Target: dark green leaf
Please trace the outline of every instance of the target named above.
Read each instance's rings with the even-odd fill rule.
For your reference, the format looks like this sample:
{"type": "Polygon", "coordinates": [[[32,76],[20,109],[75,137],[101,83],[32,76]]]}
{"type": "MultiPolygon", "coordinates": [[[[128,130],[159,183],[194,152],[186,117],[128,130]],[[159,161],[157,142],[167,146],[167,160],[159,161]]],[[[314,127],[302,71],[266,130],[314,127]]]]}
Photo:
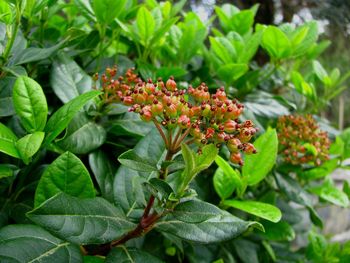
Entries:
{"type": "Polygon", "coordinates": [[[10,65],[20,65],[32,62],[43,60],[48,58],[52,55],[59,49],[60,49],[64,42],[61,42],[49,48],[42,48],[30,47],[25,49],[20,52],[16,53],[10,61],[10,65]]]}
{"type": "Polygon", "coordinates": [[[177,220],[188,223],[200,223],[217,216],[221,214],[222,211],[217,207],[209,203],[198,200],[191,200],[180,203],[176,206],[172,214],[177,220]]]}
{"type": "Polygon", "coordinates": [[[149,172],[156,171],[158,170],[156,166],[156,164],[153,164],[148,160],[137,155],[134,150],[127,150],[129,151],[125,152],[118,157],[118,161],[123,165],[131,169],[142,172],[149,172]]]}
{"type": "Polygon", "coordinates": [[[59,262],[76,263],[83,262],[79,247],[59,239],[55,237],[48,232],[37,226],[33,225],[8,225],[0,230],[0,262],[59,262]]]}
{"type": "Polygon", "coordinates": [[[31,134],[29,134],[19,139],[15,144],[18,151],[21,157],[25,164],[29,164],[29,159],[39,150],[42,143],[44,139],[45,133],[43,132],[35,132],[31,134]]]}
{"type": "Polygon", "coordinates": [[[43,202],[58,193],[63,192],[68,194],[74,196],[82,198],[95,197],[95,192],[94,187],[91,179],[89,173],[80,159],[70,152],[66,152],[60,156],[51,164],[47,167],[38,184],[35,195],[35,207],[39,206],[43,202]]]}
{"type": "Polygon", "coordinates": [[[120,237],[135,227],[135,225],[127,220],[121,211],[102,198],[82,199],[71,196],[61,193],[51,198],[38,207],[27,214],[28,217],[37,224],[42,226],[55,235],[76,244],[104,244],[120,237]]]}
{"type": "Polygon", "coordinates": [[[279,221],[280,221],[282,215],[280,210],[276,207],[270,204],[255,201],[243,200],[242,201],[238,200],[232,200],[225,200],[222,205],[233,207],[246,212],[273,222],[275,223],[279,221]]]}
{"type": "Polygon", "coordinates": [[[89,155],[89,161],[90,167],[93,173],[101,191],[102,196],[110,202],[113,202],[113,181],[116,170],[116,169],[107,156],[102,150],[97,150],[89,155]]]}
{"type": "Polygon", "coordinates": [[[104,128],[94,122],[89,120],[84,112],[79,112],[72,120],[69,124],[64,138],[56,143],[59,147],[66,151],[72,152],[76,154],[85,154],[90,152],[101,146],[105,142],[106,136],[106,132],[104,128]]]}
{"type": "Polygon", "coordinates": [[[2,152],[16,158],[20,158],[20,156],[17,149],[15,145],[15,142],[18,140],[15,134],[8,128],[4,125],[5,124],[0,123],[0,152],[2,152]]]}
{"type": "Polygon", "coordinates": [[[258,247],[255,243],[248,240],[242,239],[237,239],[232,242],[237,253],[239,257],[242,261],[244,263],[259,263],[258,256],[258,247]]]}
{"type": "Polygon", "coordinates": [[[88,101],[94,98],[101,93],[98,91],[90,91],[79,96],[70,101],[55,112],[48,121],[48,122],[45,128],[46,137],[43,144],[47,145],[53,141],[68,125],[73,118],[88,101]]]}
{"type": "Polygon", "coordinates": [[[108,263],[113,263],[117,262],[124,263],[162,263],[163,261],[146,252],[143,251],[135,248],[128,248],[124,246],[118,246],[120,247],[113,248],[109,254],[108,254],[105,262],[108,263]]]}
{"type": "Polygon", "coordinates": [[[170,215],[168,215],[162,219],[162,220],[155,224],[157,230],[172,234],[181,238],[185,240],[190,241],[208,244],[215,242],[221,242],[229,240],[241,234],[246,231],[250,226],[255,227],[261,230],[264,230],[259,223],[255,222],[244,221],[240,219],[233,216],[225,211],[221,211],[220,215],[209,219],[200,223],[187,223],[176,219],[170,215]]]}
{"type": "Polygon", "coordinates": [[[156,197],[159,193],[161,199],[168,199],[168,198],[172,193],[173,195],[173,191],[171,187],[168,183],[163,180],[156,178],[152,178],[147,182],[148,187],[152,188],[152,191],[155,192],[154,194],[156,197]]]}
{"type": "Polygon", "coordinates": [[[50,82],[54,92],[60,99],[64,103],[66,103],[78,96],[90,90],[92,86],[92,81],[90,77],[78,66],[76,62],[69,57],[64,53],[59,53],[56,59],[54,60],[50,77],[50,82]]]}
{"type": "Polygon", "coordinates": [[[242,172],[243,177],[247,178],[248,185],[254,185],[258,183],[264,179],[271,170],[276,162],[278,146],[278,140],[276,130],[272,129],[268,129],[265,133],[258,138],[254,143],[257,153],[252,155],[247,155],[245,158],[245,163],[243,167],[242,172]]]}
{"type": "Polygon", "coordinates": [[[25,76],[19,76],[16,81],[13,88],[13,101],[15,110],[17,114],[20,118],[23,125],[26,130],[31,133],[37,131],[43,131],[47,120],[48,108],[45,95],[41,87],[37,82],[30,78],[25,76]]]}
{"type": "MultiPolygon", "coordinates": [[[[113,186],[114,192],[114,200],[116,204],[120,205],[127,215],[141,216],[145,200],[142,184],[144,182],[152,177],[153,173],[148,173],[138,172],[122,165],[118,170],[114,178],[114,182],[113,186]]],[[[135,153],[142,158],[146,158],[153,163],[159,163],[164,153],[165,147],[164,142],[156,129],[155,128],[145,136],[134,148],[135,153]]]]}

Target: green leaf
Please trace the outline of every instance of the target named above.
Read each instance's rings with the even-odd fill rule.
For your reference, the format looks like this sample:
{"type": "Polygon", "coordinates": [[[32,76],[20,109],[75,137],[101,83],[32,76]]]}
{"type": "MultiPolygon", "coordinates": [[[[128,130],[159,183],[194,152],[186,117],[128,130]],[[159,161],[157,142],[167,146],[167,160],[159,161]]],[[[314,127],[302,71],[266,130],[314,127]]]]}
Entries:
{"type": "Polygon", "coordinates": [[[90,91],[79,96],[70,101],[66,104],[57,110],[49,119],[44,131],[45,131],[46,135],[44,142],[44,145],[47,145],[53,141],[68,125],[73,118],[88,101],[96,97],[100,94],[100,91],[90,91]]]}
{"type": "Polygon", "coordinates": [[[116,169],[107,156],[102,150],[97,150],[89,155],[89,161],[90,167],[92,171],[99,186],[102,196],[110,202],[113,202],[113,181],[116,170],[116,169]]]}
{"type": "Polygon", "coordinates": [[[267,51],[270,56],[276,59],[280,59],[288,57],[290,53],[291,48],[291,44],[290,41],[285,33],[277,27],[275,26],[268,26],[265,30],[262,37],[262,47],[267,51]]]}
{"type": "Polygon", "coordinates": [[[345,159],[349,157],[350,157],[350,128],[345,129],[340,135],[339,135],[342,140],[343,140],[344,144],[343,160],[344,159],[345,159]]]}
{"type": "Polygon", "coordinates": [[[91,77],[86,74],[78,65],[74,60],[69,57],[69,56],[62,52],[58,54],[57,58],[53,61],[52,70],[50,76],[50,82],[54,92],[64,104],[78,96],[90,90],[92,86],[92,82],[91,77]]]}
{"type": "Polygon", "coordinates": [[[15,170],[17,169],[16,166],[15,166],[8,164],[0,164],[0,179],[8,177],[11,177],[15,175],[15,170]]]}
{"type": "Polygon", "coordinates": [[[325,162],[320,166],[318,166],[312,169],[302,171],[297,175],[304,179],[309,180],[313,180],[325,177],[335,170],[338,166],[338,159],[332,159],[325,162]]]}
{"type": "Polygon", "coordinates": [[[237,79],[246,73],[248,70],[249,69],[247,64],[237,64],[231,63],[222,66],[218,68],[217,73],[218,77],[227,83],[230,84],[235,80],[237,79]]]}
{"type": "Polygon", "coordinates": [[[259,235],[261,235],[269,240],[274,241],[291,241],[295,239],[295,231],[294,231],[292,226],[290,226],[287,222],[282,220],[283,221],[281,221],[277,223],[273,223],[266,221],[262,223],[265,229],[265,233],[259,233],[259,235]]]}
{"type": "Polygon", "coordinates": [[[233,207],[246,212],[265,219],[275,223],[279,221],[280,221],[282,215],[280,210],[276,207],[270,204],[254,201],[250,201],[246,200],[244,201],[236,200],[230,199],[232,200],[227,200],[223,201],[223,205],[227,205],[228,206],[233,207]]]}
{"type": "Polygon", "coordinates": [[[209,37],[211,48],[215,55],[225,64],[232,63],[234,62],[237,55],[236,52],[235,48],[232,44],[227,38],[221,37],[213,38],[215,37],[209,37]]]}
{"type": "Polygon", "coordinates": [[[19,224],[15,225],[8,225],[0,230],[0,262],[65,262],[70,263],[83,262],[83,260],[78,246],[66,242],[55,237],[48,232],[37,226],[33,225],[22,225],[19,224]]]}
{"type": "Polygon", "coordinates": [[[158,170],[155,164],[153,164],[149,161],[137,155],[134,150],[128,150],[122,154],[118,157],[118,161],[123,165],[131,169],[142,172],[149,172],[156,171],[158,170]]]}
{"type": "Polygon", "coordinates": [[[217,216],[221,214],[221,210],[217,207],[209,203],[198,200],[190,200],[178,204],[177,207],[176,205],[172,214],[177,220],[188,223],[200,223],[217,216]]]}
{"type": "Polygon", "coordinates": [[[242,189],[243,185],[243,183],[238,172],[233,169],[228,162],[226,162],[223,158],[218,155],[215,160],[216,163],[219,167],[216,171],[213,178],[213,182],[216,193],[220,196],[222,200],[223,200],[231,196],[236,188],[241,189],[242,189]]]}
{"type": "Polygon", "coordinates": [[[312,65],[313,65],[313,69],[316,75],[319,79],[320,80],[325,84],[326,84],[325,82],[328,77],[329,79],[329,77],[326,71],[323,67],[319,62],[315,60],[312,65]]]}
{"type": "Polygon", "coordinates": [[[27,214],[30,219],[37,224],[45,228],[53,234],[70,242],[81,245],[88,244],[103,244],[116,239],[133,229],[135,225],[127,220],[121,211],[104,199],[99,197],[88,199],[82,199],[70,196],[64,193],[61,193],[51,198],[27,214]]]}
{"type": "Polygon", "coordinates": [[[58,157],[54,162],[47,167],[38,184],[35,195],[35,207],[39,206],[43,202],[58,193],[63,192],[73,196],[82,198],[95,197],[95,192],[94,187],[91,179],[89,173],[80,159],[70,152],[66,152],[58,157]]]}
{"type": "Polygon", "coordinates": [[[19,152],[18,151],[15,145],[15,143],[18,139],[14,133],[8,128],[4,125],[5,124],[0,123],[0,152],[2,152],[16,158],[20,158],[19,152]]]}
{"type": "Polygon", "coordinates": [[[244,221],[224,211],[222,209],[220,215],[211,218],[200,223],[189,223],[178,220],[170,215],[166,216],[160,221],[155,224],[155,228],[160,231],[172,234],[181,238],[185,240],[207,244],[215,242],[221,242],[229,240],[241,234],[247,230],[250,226],[263,230],[260,224],[256,222],[244,221]]]}
{"type": "Polygon", "coordinates": [[[253,26],[255,13],[251,10],[243,10],[231,17],[230,21],[230,25],[233,30],[233,31],[237,32],[241,35],[243,35],[249,32],[253,26]]]}
{"type": "Polygon", "coordinates": [[[293,56],[300,56],[306,54],[307,54],[308,51],[311,50],[314,45],[316,45],[316,43],[318,36],[318,28],[317,21],[310,21],[312,22],[305,23],[302,27],[302,28],[306,27],[308,28],[306,36],[303,39],[297,46],[294,46],[293,56]]]}
{"type": "Polygon", "coordinates": [[[46,100],[45,95],[41,87],[37,82],[30,78],[25,76],[19,76],[16,81],[13,88],[13,101],[15,110],[17,114],[20,118],[21,122],[24,127],[28,132],[32,133],[36,131],[43,131],[47,120],[48,108],[46,100]]]}
{"type": "Polygon", "coordinates": [[[189,147],[186,143],[181,145],[182,154],[184,159],[185,165],[185,169],[182,174],[182,184],[178,190],[179,195],[183,193],[183,192],[188,186],[198,173],[206,169],[211,165],[218,153],[218,148],[213,144],[209,144],[203,147],[200,155],[195,154],[189,147]]]}
{"type": "Polygon", "coordinates": [[[309,191],[317,195],[323,199],[341,207],[347,207],[349,204],[349,200],[347,195],[335,186],[333,184],[331,180],[330,179],[325,181],[322,185],[315,187],[309,188],[309,191]]]}
{"type": "Polygon", "coordinates": [[[128,248],[124,246],[119,246],[117,247],[112,249],[110,253],[107,255],[105,263],[116,263],[114,262],[132,263],[162,263],[163,261],[146,252],[143,251],[136,248],[128,248]]]}
{"type": "Polygon", "coordinates": [[[35,132],[31,134],[29,134],[19,139],[15,144],[18,151],[21,157],[25,164],[29,164],[29,159],[39,150],[42,143],[44,139],[45,133],[43,132],[35,132]]]}
{"type": "Polygon", "coordinates": [[[152,15],[147,9],[146,7],[142,6],[139,10],[136,17],[136,22],[139,36],[144,46],[148,45],[148,42],[153,35],[155,28],[155,21],[152,15]]]}
{"type": "Polygon", "coordinates": [[[93,9],[95,13],[96,17],[99,22],[99,23],[108,25],[124,11],[125,4],[128,2],[125,0],[120,0],[116,1],[112,0],[93,0],[93,9]]]}
{"type": "Polygon", "coordinates": [[[243,177],[247,178],[248,185],[254,185],[258,183],[266,177],[273,167],[276,162],[278,147],[278,141],[277,134],[275,129],[268,129],[265,133],[258,138],[254,143],[257,153],[252,155],[245,156],[245,163],[242,170],[243,177]]]}
{"type": "Polygon", "coordinates": [[[106,133],[105,129],[101,126],[92,121],[86,116],[85,112],[80,112],[74,116],[74,117],[67,127],[66,133],[64,138],[56,143],[59,147],[66,151],[69,151],[76,154],[85,154],[90,152],[101,146],[105,142],[106,138],[106,133]]]}
{"type": "Polygon", "coordinates": [[[0,1],[0,22],[2,22],[6,24],[6,25],[10,25],[12,22],[12,12],[9,3],[8,3],[5,1],[0,1]]]}

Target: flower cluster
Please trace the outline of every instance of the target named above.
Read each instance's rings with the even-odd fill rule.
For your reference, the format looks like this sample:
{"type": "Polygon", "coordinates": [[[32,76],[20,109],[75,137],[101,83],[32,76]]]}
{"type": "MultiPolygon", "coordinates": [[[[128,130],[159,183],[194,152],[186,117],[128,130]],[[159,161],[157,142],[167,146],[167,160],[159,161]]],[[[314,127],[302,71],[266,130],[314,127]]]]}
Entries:
{"type": "MultiPolygon", "coordinates": [[[[201,151],[201,147],[209,143],[213,143],[218,147],[224,144],[229,148],[231,162],[242,165],[244,164],[240,153],[251,154],[256,152],[254,145],[248,143],[257,130],[250,120],[240,123],[238,119],[243,110],[244,106],[237,101],[228,99],[225,92],[224,88],[218,88],[215,94],[210,94],[205,82],[196,87],[189,86],[189,89],[180,89],[174,79],[171,76],[165,83],[161,78],[154,82],[150,79],[144,83],[133,71],[133,69],[129,69],[124,76],[115,79],[116,72],[116,68],[107,68],[106,73],[101,76],[102,82],[102,89],[105,101],[109,103],[120,102],[131,107],[129,111],[134,112],[139,114],[142,120],[147,121],[153,121],[161,134],[165,142],[168,149],[174,152],[179,151],[181,143],[196,143],[199,147],[199,154],[201,151]],[[167,136],[164,134],[163,129],[167,130],[167,136]]],[[[97,81],[98,76],[94,77],[97,81]]]]}
{"type": "Polygon", "coordinates": [[[316,165],[320,165],[323,162],[329,159],[329,151],[330,141],[326,132],[320,130],[318,125],[311,115],[302,116],[298,115],[281,116],[278,121],[277,129],[280,147],[280,152],[284,157],[285,162],[295,165],[308,163],[312,163],[316,165]]]}

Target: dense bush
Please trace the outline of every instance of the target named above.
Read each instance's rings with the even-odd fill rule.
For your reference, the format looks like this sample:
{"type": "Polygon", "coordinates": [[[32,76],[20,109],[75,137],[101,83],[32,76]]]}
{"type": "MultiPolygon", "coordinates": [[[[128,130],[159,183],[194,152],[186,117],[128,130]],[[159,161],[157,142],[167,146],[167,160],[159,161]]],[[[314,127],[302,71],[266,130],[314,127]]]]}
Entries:
{"type": "Polygon", "coordinates": [[[327,69],[316,60],[329,45],[329,41],[320,41],[316,21],[299,26],[284,24],[279,26],[255,24],[254,19],[258,6],[243,11],[230,4],[215,7],[215,15],[204,22],[195,13],[182,10],[187,1],[169,2],[145,1],[141,5],[134,0],[111,1],[107,0],[41,1],[0,0],[0,228],[0,262],[9,262],[305,262],[350,262],[350,243],[343,244],[331,243],[321,232],[323,223],[316,210],[319,204],[349,207],[350,186],[345,182],[342,190],[335,186],[330,174],[350,156],[350,129],[341,133],[319,115],[345,88],[349,73],[342,74],[338,69],[327,69]]]}

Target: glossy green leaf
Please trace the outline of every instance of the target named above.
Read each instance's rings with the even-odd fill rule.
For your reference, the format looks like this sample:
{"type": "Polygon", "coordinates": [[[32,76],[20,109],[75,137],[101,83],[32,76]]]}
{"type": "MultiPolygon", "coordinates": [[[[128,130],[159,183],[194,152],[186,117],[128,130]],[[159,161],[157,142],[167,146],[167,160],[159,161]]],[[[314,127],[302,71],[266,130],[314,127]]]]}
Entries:
{"type": "Polygon", "coordinates": [[[280,221],[282,215],[280,210],[277,207],[267,203],[257,202],[258,201],[240,200],[236,200],[230,199],[232,200],[224,200],[223,205],[229,206],[244,211],[248,213],[265,219],[275,223],[279,221],[280,221]]]}
{"type": "Polygon", "coordinates": [[[152,15],[147,9],[146,7],[142,6],[139,10],[136,17],[136,22],[138,30],[138,33],[141,40],[144,45],[147,45],[154,32],[155,28],[155,21],[152,15]]]}
{"type": "Polygon", "coordinates": [[[294,46],[293,55],[296,56],[300,56],[306,54],[307,54],[308,51],[312,49],[316,42],[318,37],[318,25],[317,21],[310,21],[302,26],[303,28],[307,28],[307,34],[305,35],[303,39],[298,45],[294,46]]]}
{"type": "Polygon", "coordinates": [[[27,214],[30,219],[37,224],[45,228],[56,236],[76,244],[104,244],[120,237],[135,227],[135,225],[127,220],[124,215],[119,209],[108,202],[104,199],[99,197],[88,199],[82,199],[70,196],[64,193],[61,193],[51,198],[27,214]]]}
{"type": "Polygon", "coordinates": [[[15,225],[8,225],[0,230],[0,262],[61,262],[74,263],[83,262],[79,247],[59,239],[38,226],[32,225],[22,225],[19,224],[15,225]]]}
{"type": "Polygon", "coordinates": [[[29,159],[39,150],[42,143],[44,139],[45,133],[43,132],[35,132],[31,134],[29,134],[19,139],[15,144],[18,151],[21,157],[25,164],[29,164],[29,159]]]}
{"type": "Polygon", "coordinates": [[[104,128],[91,120],[86,116],[85,112],[79,112],[72,120],[69,124],[66,131],[65,137],[61,140],[56,143],[59,147],[65,151],[69,151],[76,154],[85,154],[91,152],[99,147],[105,142],[106,138],[106,132],[104,128]]]}
{"type": "Polygon", "coordinates": [[[244,186],[243,185],[242,181],[238,172],[233,169],[228,162],[218,155],[215,160],[216,163],[219,167],[216,171],[213,178],[213,182],[216,193],[220,196],[222,200],[226,199],[231,196],[236,188],[240,189],[244,186]]]}
{"type": "Polygon", "coordinates": [[[269,240],[274,241],[291,241],[295,239],[295,232],[292,226],[287,223],[288,222],[281,220],[283,221],[281,221],[277,223],[273,223],[266,221],[262,223],[265,229],[265,232],[260,234],[269,240]]]}
{"type": "Polygon", "coordinates": [[[198,200],[190,200],[178,204],[174,209],[172,213],[173,216],[178,220],[188,223],[200,223],[217,216],[221,214],[221,210],[217,207],[216,206],[209,203],[198,200]]]}
{"type": "Polygon", "coordinates": [[[262,38],[262,47],[267,51],[270,56],[274,58],[279,59],[285,58],[289,56],[291,49],[291,45],[290,41],[286,35],[282,30],[275,26],[268,26],[264,32],[262,38]]]}
{"type": "Polygon", "coordinates": [[[125,0],[116,1],[110,0],[94,0],[92,1],[93,5],[93,9],[95,13],[97,20],[102,24],[107,24],[111,23],[114,19],[118,17],[118,15],[122,13],[124,9],[125,5],[127,1],[125,0]]]}
{"type": "Polygon", "coordinates": [[[108,200],[108,201],[113,202],[113,181],[116,170],[115,166],[113,164],[108,158],[107,154],[106,154],[101,150],[97,150],[89,155],[89,161],[90,167],[92,171],[99,186],[102,196],[103,197],[108,200]]]}
{"type": "Polygon", "coordinates": [[[119,246],[117,247],[112,249],[110,253],[107,255],[105,263],[116,263],[114,262],[132,263],[162,263],[163,261],[148,253],[144,251],[134,248],[128,248],[124,246],[119,246]]]}
{"type": "Polygon", "coordinates": [[[43,131],[47,120],[48,108],[45,95],[41,87],[37,82],[30,78],[25,76],[19,76],[16,81],[13,88],[13,101],[15,110],[17,114],[20,118],[23,126],[28,132],[32,133],[36,131],[43,131]]]}
{"type": "Polygon", "coordinates": [[[344,147],[343,158],[345,159],[349,157],[350,157],[350,128],[345,129],[340,135],[339,135],[341,139],[342,139],[344,143],[344,147]]]}
{"type": "Polygon", "coordinates": [[[44,144],[47,145],[53,141],[68,125],[73,118],[87,102],[96,97],[101,93],[98,91],[90,91],[79,96],[70,101],[57,110],[50,118],[45,128],[46,138],[45,136],[44,144]]]}
{"type": "Polygon", "coordinates": [[[19,152],[18,151],[15,145],[15,143],[18,139],[16,135],[8,128],[4,124],[0,123],[0,152],[2,152],[16,158],[20,158],[19,152]]]}
{"type": "Polygon", "coordinates": [[[128,150],[122,154],[118,157],[118,161],[123,165],[131,169],[142,172],[149,172],[156,171],[158,170],[155,164],[153,164],[148,160],[137,155],[134,150],[128,150]]]}
{"type": "Polygon", "coordinates": [[[224,63],[226,64],[234,62],[237,55],[236,52],[235,48],[232,44],[228,39],[223,37],[217,38],[209,37],[211,48],[216,56],[224,63]]]}
{"type": "Polygon", "coordinates": [[[39,206],[43,202],[58,193],[63,192],[70,195],[77,197],[84,198],[95,197],[95,192],[94,187],[91,179],[89,173],[80,159],[70,152],[66,152],[58,157],[54,162],[47,167],[38,184],[35,195],[35,207],[39,206]]]}
{"type": "Polygon", "coordinates": [[[277,134],[275,129],[268,129],[265,133],[260,136],[254,143],[257,153],[252,155],[245,156],[245,163],[242,169],[242,175],[247,178],[248,185],[254,185],[258,183],[266,177],[276,163],[277,154],[278,148],[278,141],[277,134]]]}
{"type": "Polygon", "coordinates": [[[66,103],[78,96],[90,90],[92,86],[92,82],[91,77],[86,74],[78,65],[74,60],[64,53],[59,53],[56,59],[54,60],[50,77],[50,82],[54,92],[60,99],[64,103],[66,103]]]}
{"type": "Polygon", "coordinates": [[[346,207],[349,205],[349,201],[348,196],[334,185],[333,184],[331,180],[330,179],[325,181],[322,185],[310,188],[309,187],[309,191],[317,195],[323,199],[341,207],[346,207]]]}
{"type": "Polygon", "coordinates": [[[0,82],[0,117],[4,117],[11,116],[15,114],[12,97],[12,88],[15,81],[15,77],[12,77],[9,76],[2,78],[0,82]]]}
{"type": "Polygon", "coordinates": [[[188,241],[198,242],[202,243],[207,244],[215,242],[221,242],[229,240],[241,234],[246,231],[250,227],[255,227],[261,230],[263,230],[260,224],[256,222],[244,221],[226,212],[221,210],[221,214],[215,217],[213,217],[200,223],[189,223],[178,220],[172,216],[168,215],[155,224],[157,230],[172,234],[181,238],[188,241]]]}

